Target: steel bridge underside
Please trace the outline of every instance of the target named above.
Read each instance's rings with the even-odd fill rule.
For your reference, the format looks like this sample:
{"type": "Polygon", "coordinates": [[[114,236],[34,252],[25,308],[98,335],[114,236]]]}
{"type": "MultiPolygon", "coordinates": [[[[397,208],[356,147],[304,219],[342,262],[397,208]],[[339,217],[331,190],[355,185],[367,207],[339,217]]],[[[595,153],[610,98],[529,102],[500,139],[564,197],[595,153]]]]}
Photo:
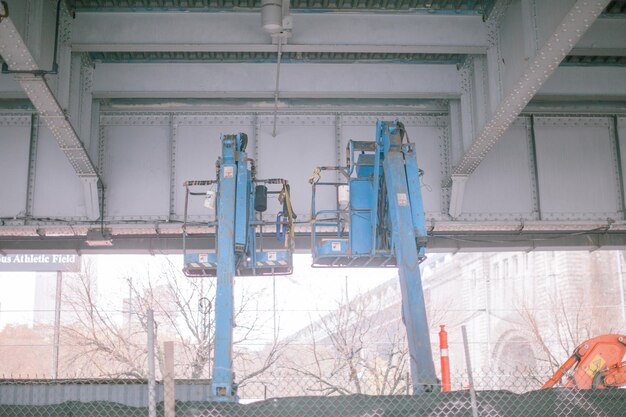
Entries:
{"type": "MultiPolygon", "coordinates": [[[[281,65],[278,73],[278,45],[261,29],[260,2],[180,1],[61,1],[57,49],[54,44],[56,1],[9,1],[9,16],[0,21],[0,55],[7,68],[0,76],[0,254],[27,251],[63,251],[81,253],[181,253],[185,180],[214,179],[220,133],[245,132],[250,139],[249,152],[261,177],[285,177],[291,184],[293,205],[297,215],[296,248],[308,252],[311,190],[307,177],[316,166],[343,165],[348,140],[371,140],[376,119],[399,119],[405,124],[423,172],[422,189],[429,233],[428,251],[603,249],[626,248],[625,160],[626,142],[626,4],[622,1],[599,2],[518,0],[402,2],[325,2],[323,9],[303,1],[291,2],[293,33],[281,48],[281,65]],[[88,246],[87,234],[104,231],[112,246],[88,246]],[[48,72],[57,61],[58,71],[48,72]]],[[[200,197],[189,204],[187,248],[202,250],[214,246],[214,231],[206,226],[208,216],[200,197]]],[[[268,219],[281,210],[277,201],[269,201],[268,219]]],[[[334,195],[317,196],[332,205],[334,195]]]]}

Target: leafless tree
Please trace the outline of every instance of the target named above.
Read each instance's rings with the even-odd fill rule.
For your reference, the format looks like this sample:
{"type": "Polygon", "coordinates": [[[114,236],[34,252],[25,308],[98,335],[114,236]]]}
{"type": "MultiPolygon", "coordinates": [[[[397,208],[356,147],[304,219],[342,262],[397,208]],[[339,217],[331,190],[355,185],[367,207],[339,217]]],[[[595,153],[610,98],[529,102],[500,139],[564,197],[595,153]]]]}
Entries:
{"type": "MultiPolygon", "coordinates": [[[[92,271],[87,267],[84,272],[76,275],[67,286],[63,301],[72,318],[64,323],[65,365],[79,373],[101,376],[145,378],[147,373],[145,366],[147,353],[146,345],[147,311],[151,308],[155,314],[157,359],[162,370],[161,340],[174,340],[176,344],[176,366],[177,377],[200,378],[210,377],[210,355],[213,344],[215,322],[211,320],[215,294],[215,279],[190,280],[182,277],[173,264],[167,263],[155,277],[147,269],[142,271],[143,279],[139,280],[129,275],[125,278],[129,293],[122,312],[116,309],[108,310],[97,302],[93,286],[95,281],[92,271]]],[[[238,303],[234,318],[238,324],[238,337],[234,343],[234,360],[235,368],[241,376],[239,382],[248,380],[252,375],[259,375],[272,366],[280,355],[281,345],[276,341],[264,350],[265,356],[255,357],[237,346],[246,344],[261,324],[257,315],[247,313],[258,294],[244,292],[238,303]],[[240,364],[244,372],[237,369],[240,364]]]]}
{"type": "Polygon", "coordinates": [[[595,336],[613,331],[610,321],[600,312],[593,313],[593,308],[583,290],[571,291],[566,298],[560,293],[551,293],[545,294],[545,301],[540,309],[532,309],[525,300],[518,303],[517,311],[520,317],[518,330],[526,339],[531,341],[535,351],[535,359],[543,368],[552,373],[570,356],[576,347],[586,340],[595,336]]]}
{"type": "Polygon", "coordinates": [[[145,338],[137,337],[144,332],[135,327],[127,331],[120,325],[115,317],[116,313],[99,307],[96,299],[95,280],[93,276],[92,265],[87,263],[83,272],[72,276],[66,275],[63,297],[63,308],[72,316],[62,325],[63,363],[61,374],[83,376],[92,375],[142,378],[146,378],[145,362],[146,350],[138,341],[145,338]]]}
{"type": "MultiPolygon", "coordinates": [[[[289,374],[299,377],[298,381],[305,392],[327,395],[364,393],[382,395],[406,392],[406,375],[408,371],[408,351],[405,334],[399,319],[394,321],[395,325],[390,326],[384,321],[389,318],[379,300],[367,297],[359,297],[355,300],[339,302],[337,309],[311,322],[305,332],[301,332],[300,336],[306,344],[304,348],[297,351],[297,357],[284,361],[283,369],[289,374]]],[[[399,311],[393,311],[391,315],[399,315],[399,311]]]]}

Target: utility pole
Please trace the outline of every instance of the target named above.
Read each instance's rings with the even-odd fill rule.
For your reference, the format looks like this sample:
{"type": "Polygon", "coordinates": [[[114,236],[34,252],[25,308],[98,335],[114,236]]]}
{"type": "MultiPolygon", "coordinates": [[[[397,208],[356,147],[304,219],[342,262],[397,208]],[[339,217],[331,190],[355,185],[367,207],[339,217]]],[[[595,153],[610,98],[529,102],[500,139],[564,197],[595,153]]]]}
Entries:
{"type": "Polygon", "coordinates": [[[56,287],[55,302],[55,317],[54,326],[53,347],[52,370],[52,378],[57,380],[58,376],[59,345],[60,337],[60,329],[61,307],[62,285],[62,279],[63,275],[61,271],[57,271],[56,287]]]}
{"type": "Polygon", "coordinates": [[[617,251],[617,260],[618,278],[620,297],[620,303],[622,320],[625,327],[626,327],[626,307],[625,292],[625,288],[623,270],[623,251],[617,251]]]}

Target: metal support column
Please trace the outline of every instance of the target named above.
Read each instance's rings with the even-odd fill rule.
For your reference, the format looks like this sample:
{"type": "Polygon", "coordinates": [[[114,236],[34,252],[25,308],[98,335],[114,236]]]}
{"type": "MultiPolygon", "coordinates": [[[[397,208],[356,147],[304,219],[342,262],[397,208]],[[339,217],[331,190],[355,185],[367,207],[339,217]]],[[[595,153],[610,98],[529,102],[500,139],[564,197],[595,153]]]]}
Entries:
{"type": "Polygon", "coordinates": [[[626,299],[624,279],[623,270],[623,251],[619,250],[620,251],[616,251],[617,262],[618,272],[618,280],[620,296],[620,306],[622,321],[624,326],[626,327],[626,299]]]}
{"type": "Polygon", "coordinates": [[[155,330],[154,313],[151,308],[147,310],[147,350],[148,372],[148,417],[156,417],[156,391],[155,356],[155,330]]]}
{"type": "Polygon", "coordinates": [[[35,113],[31,117],[31,129],[30,138],[29,159],[28,180],[27,185],[26,218],[33,214],[35,190],[36,171],[37,163],[37,155],[39,136],[39,115],[35,113]]]}
{"type": "Polygon", "coordinates": [[[57,379],[58,377],[59,346],[60,342],[60,330],[61,308],[62,284],[62,279],[63,275],[61,271],[57,271],[56,285],[55,304],[55,319],[54,324],[53,347],[52,370],[52,379],[57,379]]]}
{"type": "Polygon", "coordinates": [[[542,220],[541,197],[540,193],[538,165],[536,143],[535,120],[534,115],[530,115],[528,122],[528,129],[530,137],[530,156],[532,160],[532,164],[533,170],[532,175],[533,187],[535,194],[534,210],[536,214],[538,220],[542,220]]]}
{"type": "Polygon", "coordinates": [[[615,155],[616,164],[617,185],[617,189],[619,197],[619,210],[622,219],[626,218],[626,200],[624,190],[624,174],[622,165],[623,161],[622,160],[620,139],[619,130],[619,118],[615,114],[612,118],[611,134],[613,142],[613,151],[615,155]]]}

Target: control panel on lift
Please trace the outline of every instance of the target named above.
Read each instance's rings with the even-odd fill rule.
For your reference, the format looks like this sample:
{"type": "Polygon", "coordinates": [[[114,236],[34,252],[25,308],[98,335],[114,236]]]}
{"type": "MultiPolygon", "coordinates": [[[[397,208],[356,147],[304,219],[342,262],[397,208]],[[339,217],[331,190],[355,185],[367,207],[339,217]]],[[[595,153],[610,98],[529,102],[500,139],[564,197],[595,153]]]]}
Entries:
{"type": "MultiPolygon", "coordinates": [[[[234,135],[222,135],[222,157],[217,160],[216,167],[217,174],[215,180],[193,180],[184,182],[185,192],[184,231],[183,235],[184,247],[184,266],[183,271],[187,277],[216,277],[219,260],[217,237],[212,250],[191,250],[186,247],[189,237],[197,225],[188,221],[189,200],[193,197],[202,198],[210,221],[200,226],[214,228],[216,237],[221,230],[234,235],[234,246],[229,250],[236,254],[236,276],[283,275],[292,273],[293,233],[293,222],[295,217],[290,200],[290,188],[287,181],[279,178],[261,179],[256,177],[255,161],[246,156],[247,135],[243,133],[234,135]],[[269,218],[264,214],[267,210],[269,198],[276,198],[282,208],[276,217],[269,218]],[[233,212],[220,216],[220,207],[226,211],[228,198],[235,202],[233,212]],[[234,193],[220,186],[222,181],[235,180],[234,193]]],[[[207,240],[207,247],[212,245],[207,240]]]]}
{"type": "Polygon", "coordinates": [[[309,181],[312,185],[312,250],[314,267],[397,267],[389,199],[394,198],[392,205],[407,209],[408,216],[398,218],[399,227],[408,228],[414,232],[419,258],[423,260],[426,237],[422,199],[419,187],[422,171],[418,169],[413,143],[404,143],[404,128],[400,122],[378,122],[376,141],[350,141],[346,148],[346,166],[316,168],[309,181]],[[390,175],[384,164],[390,152],[400,155],[401,164],[398,168],[403,182],[407,184],[406,189],[391,196],[384,176],[390,175]],[[334,187],[337,198],[331,206],[320,208],[315,201],[320,187],[334,187]],[[341,181],[323,181],[322,177],[327,170],[340,175],[326,175],[326,177],[339,177],[341,181]],[[383,134],[391,130],[397,134],[383,134]]]}

